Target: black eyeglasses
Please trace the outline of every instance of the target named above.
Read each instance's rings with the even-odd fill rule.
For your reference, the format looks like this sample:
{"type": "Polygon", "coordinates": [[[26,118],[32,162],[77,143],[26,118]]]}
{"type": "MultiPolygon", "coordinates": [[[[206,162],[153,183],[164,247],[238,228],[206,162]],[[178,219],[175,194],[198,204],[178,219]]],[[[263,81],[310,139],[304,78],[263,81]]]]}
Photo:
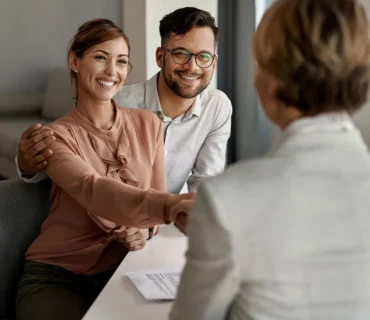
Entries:
{"type": "Polygon", "coordinates": [[[196,54],[191,53],[185,49],[180,48],[174,49],[170,49],[163,47],[161,48],[164,50],[172,53],[172,56],[173,60],[176,64],[183,65],[187,64],[190,60],[193,55],[195,57],[195,61],[198,67],[203,68],[207,68],[211,66],[213,62],[216,55],[212,55],[212,54],[206,51],[203,51],[196,54]]]}

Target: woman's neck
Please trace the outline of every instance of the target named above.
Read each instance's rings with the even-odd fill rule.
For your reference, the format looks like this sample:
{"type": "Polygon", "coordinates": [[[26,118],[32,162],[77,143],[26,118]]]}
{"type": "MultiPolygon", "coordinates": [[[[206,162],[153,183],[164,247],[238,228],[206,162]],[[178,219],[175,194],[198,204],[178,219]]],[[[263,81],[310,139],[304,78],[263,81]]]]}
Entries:
{"type": "Polygon", "coordinates": [[[115,117],[116,109],[112,101],[98,101],[90,102],[85,99],[80,99],[80,96],[76,104],[77,110],[99,129],[109,130],[113,125],[115,117]]]}

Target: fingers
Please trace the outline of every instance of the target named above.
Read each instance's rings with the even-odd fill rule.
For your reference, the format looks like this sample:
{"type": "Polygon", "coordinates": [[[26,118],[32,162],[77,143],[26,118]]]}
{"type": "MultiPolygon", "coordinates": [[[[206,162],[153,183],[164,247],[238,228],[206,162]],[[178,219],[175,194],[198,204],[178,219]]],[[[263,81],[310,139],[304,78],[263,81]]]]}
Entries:
{"type": "Polygon", "coordinates": [[[31,157],[45,149],[47,147],[51,145],[55,140],[55,138],[52,131],[41,131],[26,139],[22,139],[19,144],[19,151],[22,153],[31,157]]]}
{"type": "Polygon", "coordinates": [[[194,199],[196,195],[196,192],[192,192],[188,193],[180,194],[181,198],[181,199],[188,200],[194,199]]]}
{"type": "Polygon", "coordinates": [[[145,246],[146,240],[144,233],[145,230],[134,228],[127,228],[120,232],[118,229],[113,232],[116,234],[116,239],[125,246],[128,250],[133,251],[141,249],[145,246]]]}
{"type": "Polygon", "coordinates": [[[30,141],[28,145],[31,145],[31,143],[34,143],[30,147],[28,150],[30,157],[34,157],[41,152],[51,146],[51,145],[56,139],[53,135],[52,131],[51,134],[48,132],[44,132],[43,134],[37,135],[33,137],[28,141],[30,141]]]}
{"type": "Polygon", "coordinates": [[[141,229],[136,228],[128,227],[126,229],[125,227],[125,231],[124,229],[121,234],[122,234],[123,237],[129,237],[137,233],[141,229]]]}
{"type": "Polygon", "coordinates": [[[129,249],[131,251],[135,251],[143,249],[145,247],[145,243],[143,244],[141,244],[129,249]]]}
{"type": "Polygon", "coordinates": [[[169,194],[167,198],[167,200],[165,204],[165,211],[170,217],[171,221],[175,221],[174,220],[176,213],[183,212],[187,213],[190,209],[191,203],[194,201],[196,193],[187,193],[183,194],[169,194]]]}
{"type": "Polygon", "coordinates": [[[141,249],[145,247],[145,242],[141,240],[135,240],[137,241],[133,241],[127,244],[126,247],[128,249],[131,251],[133,251],[141,249]]]}
{"type": "Polygon", "coordinates": [[[120,226],[118,227],[120,228],[118,228],[113,232],[118,233],[122,233],[126,228],[127,230],[127,227],[122,225],[120,226]]]}
{"type": "Polygon", "coordinates": [[[174,204],[170,210],[170,220],[174,222],[175,226],[183,233],[186,235],[186,229],[188,222],[188,216],[190,213],[192,207],[195,200],[195,193],[191,194],[188,194],[186,198],[177,202],[178,203],[174,204]]]}
{"type": "Polygon", "coordinates": [[[48,148],[55,140],[54,133],[51,131],[43,128],[38,124],[29,128],[22,134],[22,138],[18,146],[18,151],[19,156],[23,159],[22,163],[28,171],[36,173],[44,169],[47,165],[47,159],[52,155],[52,151],[48,148]]]}
{"type": "Polygon", "coordinates": [[[29,154],[25,155],[24,157],[30,167],[40,169],[41,167],[41,170],[47,166],[47,162],[46,160],[52,155],[52,151],[49,149],[48,149],[39,154],[34,156],[30,158],[29,154]]]}
{"type": "Polygon", "coordinates": [[[40,163],[35,166],[34,167],[36,172],[39,172],[43,170],[47,167],[48,164],[47,161],[44,161],[40,163]]]}
{"type": "Polygon", "coordinates": [[[191,209],[194,202],[194,200],[192,199],[190,200],[181,200],[171,208],[170,215],[171,221],[175,221],[177,217],[177,215],[181,213],[185,214],[189,214],[191,209]]]}
{"type": "Polygon", "coordinates": [[[22,133],[21,139],[24,140],[29,139],[31,137],[32,133],[33,133],[42,127],[43,126],[39,123],[38,123],[34,125],[33,125],[27,129],[22,133]]]}
{"type": "Polygon", "coordinates": [[[52,151],[49,149],[45,151],[40,154],[33,157],[33,161],[35,164],[35,165],[39,164],[43,162],[47,159],[52,155],[52,151]]]}
{"type": "Polygon", "coordinates": [[[117,235],[117,238],[121,239],[122,242],[126,244],[139,240],[144,237],[142,237],[141,233],[140,235],[140,232],[138,232],[133,235],[126,237],[125,237],[121,235],[117,235]]]}
{"type": "Polygon", "coordinates": [[[140,231],[140,229],[134,228],[129,228],[125,227],[122,230],[118,229],[114,231],[117,240],[118,240],[121,242],[126,244],[139,239],[142,238],[142,234],[140,231]]]}
{"type": "Polygon", "coordinates": [[[186,229],[187,227],[188,221],[188,215],[181,213],[179,214],[178,214],[176,219],[174,223],[174,224],[180,231],[186,235],[187,235],[186,229]]]}

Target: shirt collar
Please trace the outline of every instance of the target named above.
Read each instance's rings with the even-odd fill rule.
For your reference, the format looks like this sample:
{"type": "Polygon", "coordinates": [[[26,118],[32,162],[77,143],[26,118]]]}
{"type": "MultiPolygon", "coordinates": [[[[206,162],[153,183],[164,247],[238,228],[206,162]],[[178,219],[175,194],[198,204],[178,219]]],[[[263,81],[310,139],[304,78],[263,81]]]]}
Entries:
{"type": "MultiPolygon", "coordinates": [[[[163,120],[170,119],[163,114],[159,99],[158,90],[158,82],[159,72],[151,78],[145,82],[145,101],[146,109],[150,110],[155,113],[163,120]]],[[[191,118],[195,116],[199,117],[201,113],[201,100],[200,95],[197,95],[193,104],[191,108],[183,115],[182,120],[184,121],[191,118]]]]}
{"type": "Polygon", "coordinates": [[[202,94],[198,94],[196,97],[194,102],[191,108],[186,112],[185,116],[186,120],[187,118],[191,118],[193,115],[199,117],[201,112],[201,100],[200,95],[202,94]]]}
{"type": "Polygon", "coordinates": [[[158,114],[163,114],[162,111],[160,104],[159,99],[157,88],[157,81],[159,74],[160,73],[156,73],[153,77],[146,81],[145,82],[145,101],[146,109],[147,109],[154,112],[158,114]]]}
{"type": "MultiPolygon", "coordinates": [[[[313,134],[342,132],[355,131],[361,136],[359,131],[354,124],[350,116],[347,112],[343,111],[333,112],[322,113],[318,115],[310,117],[305,117],[298,119],[294,121],[284,130],[282,132],[276,144],[271,149],[267,154],[271,155],[278,151],[285,144],[290,140],[296,141],[297,137],[301,137],[302,135],[313,134]]],[[[365,143],[362,145],[366,148],[365,143]]]]}
{"type": "Polygon", "coordinates": [[[337,112],[332,112],[322,113],[318,115],[311,117],[305,117],[298,119],[294,121],[287,127],[285,131],[288,135],[289,133],[302,132],[333,131],[345,130],[346,131],[354,129],[355,127],[348,113],[344,111],[337,112]]]}

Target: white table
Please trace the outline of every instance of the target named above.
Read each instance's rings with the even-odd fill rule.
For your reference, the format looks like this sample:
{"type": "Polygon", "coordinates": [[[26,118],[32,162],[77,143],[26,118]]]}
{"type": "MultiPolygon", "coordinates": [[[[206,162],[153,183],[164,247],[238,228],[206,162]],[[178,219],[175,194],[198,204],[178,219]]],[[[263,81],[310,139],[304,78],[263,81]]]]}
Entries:
{"type": "Polygon", "coordinates": [[[163,320],[167,319],[172,303],[170,302],[151,302],[144,299],[134,286],[127,276],[123,277],[126,272],[150,269],[183,266],[185,261],[184,253],[187,247],[187,238],[182,234],[173,226],[161,226],[159,234],[155,236],[152,240],[148,241],[144,249],[129,253],[125,258],[94,303],[86,314],[83,320],[97,320],[108,319],[113,320],[132,319],[139,320],[143,319],[163,320]]]}

